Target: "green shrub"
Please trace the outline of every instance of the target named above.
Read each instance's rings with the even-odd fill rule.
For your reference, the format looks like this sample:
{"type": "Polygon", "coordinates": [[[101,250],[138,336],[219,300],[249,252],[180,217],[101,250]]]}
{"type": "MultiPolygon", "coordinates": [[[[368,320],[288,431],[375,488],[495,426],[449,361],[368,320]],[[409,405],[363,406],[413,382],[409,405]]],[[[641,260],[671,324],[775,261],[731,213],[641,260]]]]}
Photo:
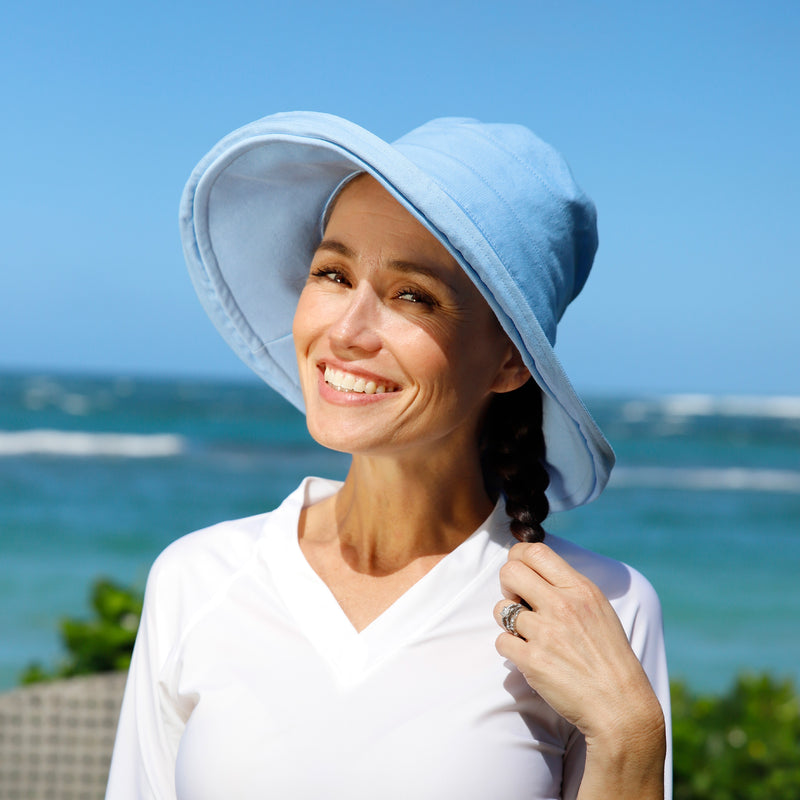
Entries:
{"type": "Polygon", "coordinates": [[[674,791],[674,800],[798,800],[800,796],[800,701],[791,680],[780,681],[767,675],[742,675],[736,680],[732,689],[722,696],[694,696],[682,682],[672,684],[674,791]]]}
{"type": "Polygon", "coordinates": [[[106,579],[99,579],[93,585],[91,592],[91,605],[95,616],[88,621],[66,618],[60,622],[61,639],[67,652],[66,658],[52,671],[48,671],[37,663],[31,664],[20,677],[23,684],[93,673],[125,670],[129,667],[132,650],[142,611],[142,595],[135,589],[121,586],[106,579]]]}

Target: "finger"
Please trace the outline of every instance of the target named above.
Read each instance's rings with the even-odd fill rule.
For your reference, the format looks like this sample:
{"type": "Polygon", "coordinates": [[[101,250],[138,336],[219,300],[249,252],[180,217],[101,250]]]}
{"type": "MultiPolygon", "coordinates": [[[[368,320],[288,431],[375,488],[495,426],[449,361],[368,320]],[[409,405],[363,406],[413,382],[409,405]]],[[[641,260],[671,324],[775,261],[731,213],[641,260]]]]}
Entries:
{"type": "Polygon", "coordinates": [[[522,560],[515,559],[508,561],[502,565],[499,572],[500,586],[503,597],[513,602],[522,602],[534,610],[540,608],[543,603],[547,602],[547,595],[553,591],[552,586],[522,560]]]}
{"type": "Polygon", "coordinates": [[[554,586],[563,588],[572,586],[585,580],[582,575],[544,543],[538,542],[534,543],[517,543],[510,549],[508,557],[510,563],[517,561],[522,562],[548,583],[554,586]]]}
{"type": "Polygon", "coordinates": [[[526,649],[527,645],[525,640],[506,632],[500,633],[495,642],[495,647],[500,656],[510,661],[519,668],[519,666],[526,663],[528,654],[526,649]]]}
{"type": "Polygon", "coordinates": [[[510,610],[513,614],[513,627],[517,635],[524,638],[520,628],[520,624],[526,624],[527,620],[522,619],[531,613],[529,609],[527,609],[523,606],[521,610],[517,610],[521,604],[514,603],[510,603],[506,600],[497,603],[494,608],[494,617],[499,626],[512,635],[514,635],[509,629],[506,624],[505,616],[506,610],[510,610]]]}
{"type": "Polygon", "coordinates": [[[501,593],[506,600],[513,602],[519,602],[528,607],[528,608],[532,608],[531,603],[525,598],[512,591],[503,585],[502,575],[501,578],[501,593]]]}

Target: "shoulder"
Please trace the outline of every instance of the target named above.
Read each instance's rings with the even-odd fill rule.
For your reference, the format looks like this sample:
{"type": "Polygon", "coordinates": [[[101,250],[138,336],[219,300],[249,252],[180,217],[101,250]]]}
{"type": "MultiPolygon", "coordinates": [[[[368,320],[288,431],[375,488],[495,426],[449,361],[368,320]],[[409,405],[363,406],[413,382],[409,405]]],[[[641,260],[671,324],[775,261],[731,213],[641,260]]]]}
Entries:
{"type": "Polygon", "coordinates": [[[186,620],[225,592],[242,572],[256,566],[259,544],[266,538],[296,530],[301,508],[318,495],[334,491],[338,485],[309,477],[274,510],[249,517],[221,522],[186,535],[170,544],[158,557],[151,568],[147,583],[145,606],[158,607],[158,614],[163,617],[165,607],[177,619],[186,620]]]}
{"type": "Polygon", "coordinates": [[[151,576],[173,578],[183,575],[189,575],[199,578],[206,575],[224,574],[235,570],[249,558],[273,511],[241,519],[224,521],[188,534],[173,542],[162,551],[151,568],[151,576]]]}
{"type": "Polygon", "coordinates": [[[242,519],[224,521],[184,536],[170,544],[157,558],[151,567],[147,582],[145,605],[157,610],[159,617],[164,618],[166,608],[175,618],[184,620],[227,586],[232,578],[248,565],[253,556],[257,544],[267,527],[274,511],[242,519]]]}
{"type": "Polygon", "coordinates": [[[637,621],[640,625],[646,622],[661,627],[661,608],[657,593],[646,577],[634,568],[622,562],[590,551],[562,538],[548,534],[544,542],[555,552],[563,558],[574,568],[598,586],[612,604],[630,636],[637,621]]]}
{"type": "Polygon", "coordinates": [[[223,521],[188,534],[171,543],[158,557],[151,568],[150,580],[167,581],[176,580],[207,583],[222,580],[239,570],[250,560],[259,541],[277,528],[292,526],[296,529],[301,509],[307,503],[307,496],[321,484],[326,488],[326,484],[319,479],[306,478],[297,489],[284,499],[276,509],[263,513],[239,519],[223,521]]]}

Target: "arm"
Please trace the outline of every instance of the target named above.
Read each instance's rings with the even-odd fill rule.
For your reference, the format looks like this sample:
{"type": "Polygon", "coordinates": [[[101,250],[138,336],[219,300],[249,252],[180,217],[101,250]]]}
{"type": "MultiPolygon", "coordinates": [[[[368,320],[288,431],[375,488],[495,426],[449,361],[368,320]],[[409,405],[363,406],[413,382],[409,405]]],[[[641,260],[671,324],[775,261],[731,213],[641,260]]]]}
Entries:
{"type": "MultiPolygon", "coordinates": [[[[501,585],[506,599],[494,609],[499,623],[501,610],[511,600],[524,599],[533,610],[520,613],[515,624],[521,639],[504,632],[497,640],[497,650],[517,666],[530,684],[557,712],[584,734],[586,749],[585,765],[578,795],[579,800],[611,797],[661,800],[665,797],[664,780],[668,727],[660,702],[615,610],[600,589],[544,544],[520,544],[513,547],[501,572],[501,585]]],[[[657,681],[665,683],[665,670],[661,669],[657,681]]],[[[655,635],[660,643],[660,620],[655,635]]],[[[639,633],[646,627],[638,621],[639,633]]]]}
{"type": "Polygon", "coordinates": [[[164,582],[157,561],[148,579],[143,612],[127,681],[115,743],[106,795],[107,800],[175,800],[174,762],[184,720],[177,705],[171,700],[161,674],[163,663],[176,635],[163,624],[171,618],[169,593],[159,589],[164,582]]]}

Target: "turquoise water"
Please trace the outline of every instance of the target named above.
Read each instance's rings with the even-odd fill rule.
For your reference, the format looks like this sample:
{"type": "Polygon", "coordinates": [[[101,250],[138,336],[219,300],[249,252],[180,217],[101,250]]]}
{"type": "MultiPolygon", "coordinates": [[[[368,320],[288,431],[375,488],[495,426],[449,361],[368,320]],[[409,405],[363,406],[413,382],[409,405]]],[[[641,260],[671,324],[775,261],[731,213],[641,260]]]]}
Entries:
{"type": "MultiPolygon", "coordinates": [[[[57,629],[59,617],[86,615],[88,586],[100,574],[142,586],[150,563],[164,546],[184,533],[222,519],[253,514],[273,507],[308,474],[343,477],[346,457],[321,450],[307,436],[301,415],[261,384],[0,374],[0,690],[14,685],[22,668],[34,659],[51,665],[60,653],[57,629]]],[[[550,518],[549,530],[628,562],[649,576],[662,598],[671,671],[700,689],[721,690],[743,669],[763,670],[800,679],[800,398],[720,398],[693,396],[653,398],[590,398],[588,404],[618,452],[618,466],[608,490],[591,506],[550,518]]]]}

